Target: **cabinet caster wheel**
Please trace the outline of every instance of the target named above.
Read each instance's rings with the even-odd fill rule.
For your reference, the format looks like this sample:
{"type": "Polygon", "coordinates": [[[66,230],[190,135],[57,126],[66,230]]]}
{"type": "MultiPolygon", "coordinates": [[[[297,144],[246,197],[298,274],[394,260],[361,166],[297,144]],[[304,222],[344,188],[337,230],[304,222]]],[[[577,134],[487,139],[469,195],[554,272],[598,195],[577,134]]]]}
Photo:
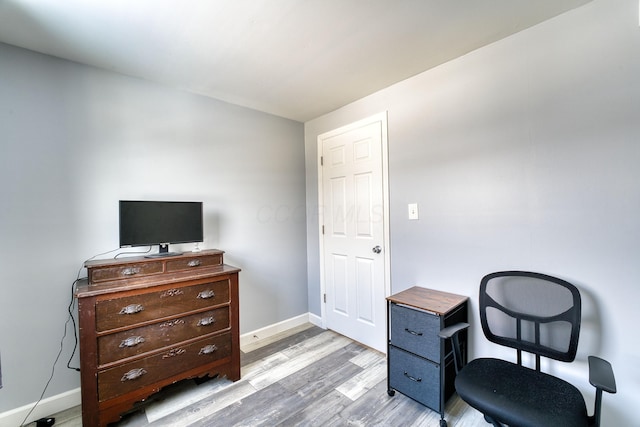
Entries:
{"type": "Polygon", "coordinates": [[[395,394],[395,390],[389,389],[387,392],[389,396],[393,397],[395,394]]]}
{"type": "Polygon", "coordinates": [[[440,427],[447,427],[447,421],[443,419],[441,419],[440,422],[440,427]]]}

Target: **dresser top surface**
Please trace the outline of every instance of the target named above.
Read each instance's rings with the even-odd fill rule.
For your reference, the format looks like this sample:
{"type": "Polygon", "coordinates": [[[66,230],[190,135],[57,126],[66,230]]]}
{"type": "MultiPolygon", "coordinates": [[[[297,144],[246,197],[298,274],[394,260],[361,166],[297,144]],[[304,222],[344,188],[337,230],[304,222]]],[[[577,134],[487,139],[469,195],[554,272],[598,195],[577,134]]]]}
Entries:
{"type": "Polygon", "coordinates": [[[199,269],[195,271],[182,271],[170,273],[154,275],[138,278],[117,280],[96,284],[89,284],[86,279],[79,281],[76,289],[75,296],[79,298],[95,296],[108,293],[128,291],[153,287],[176,284],[187,281],[196,281],[209,280],[223,276],[236,274],[241,271],[239,268],[225,264],[199,269]]]}
{"type": "Polygon", "coordinates": [[[185,252],[175,256],[158,257],[152,258],[141,256],[124,257],[116,259],[112,258],[106,259],[89,260],[84,263],[85,267],[90,268],[100,267],[117,266],[128,264],[144,262],[150,263],[153,262],[164,262],[189,258],[224,254],[224,251],[213,249],[209,249],[196,252],[185,252]]]}
{"type": "Polygon", "coordinates": [[[439,315],[444,315],[457,307],[461,304],[468,300],[468,297],[456,294],[415,286],[408,289],[387,297],[387,300],[397,304],[401,304],[435,313],[439,315]]]}

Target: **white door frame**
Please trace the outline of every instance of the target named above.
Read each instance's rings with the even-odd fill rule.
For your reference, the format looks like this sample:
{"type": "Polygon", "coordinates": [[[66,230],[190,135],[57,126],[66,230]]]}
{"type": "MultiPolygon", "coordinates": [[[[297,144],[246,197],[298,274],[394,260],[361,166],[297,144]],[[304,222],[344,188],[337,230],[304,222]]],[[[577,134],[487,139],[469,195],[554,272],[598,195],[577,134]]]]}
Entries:
{"type": "Polygon", "coordinates": [[[350,131],[377,122],[381,122],[382,156],[382,174],[383,210],[383,238],[384,274],[385,298],[391,294],[390,271],[390,244],[389,221],[389,196],[388,173],[388,153],[387,112],[385,111],[322,134],[318,135],[317,139],[318,205],[319,218],[318,226],[320,258],[320,293],[319,297],[321,302],[321,327],[326,329],[327,325],[326,314],[326,303],[325,299],[326,289],[324,270],[325,261],[324,256],[324,248],[323,227],[324,223],[323,194],[323,177],[322,160],[323,146],[322,141],[332,136],[350,131]]]}

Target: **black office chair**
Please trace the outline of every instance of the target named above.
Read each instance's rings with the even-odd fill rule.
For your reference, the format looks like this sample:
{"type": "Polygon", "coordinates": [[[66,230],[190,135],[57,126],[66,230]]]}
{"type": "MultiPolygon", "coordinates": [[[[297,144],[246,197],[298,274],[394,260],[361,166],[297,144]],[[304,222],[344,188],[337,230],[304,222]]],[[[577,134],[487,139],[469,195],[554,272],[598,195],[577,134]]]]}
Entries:
{"type": "MultiPolygon", "coordinates": [[[[577,350],[581,319],[581,299],[578,289],[566,281],[543,274],[519,271],[506,271],[489,274],[483,278],[480,285],[479,306],[482,329],[488,340],[517,350],[517,363],[493,358],[478,358],[461,367],[460,352],[456,352],[456,368],[458,372],[455,382],[456,392],[464,401],[484,414],[485,420],[497,427],[505,425],[512,427],[541,427],[600,426],[602,391],[616,393],[615,377],[608,361],[589,355],[589,381],[597,389],[593,416],[588,416],[585,401],[579,390],[565,381],[540,371],[540,356],[566,362],[573,362],[577,350]],[[522,365],[522,351],[535,355],[535,370],[522,365]]],[[[452,338],[455,348],[459,331],[468,327],[468,324],[458,324],[441,330],[440,337],[447,339],[452,338]]]]}

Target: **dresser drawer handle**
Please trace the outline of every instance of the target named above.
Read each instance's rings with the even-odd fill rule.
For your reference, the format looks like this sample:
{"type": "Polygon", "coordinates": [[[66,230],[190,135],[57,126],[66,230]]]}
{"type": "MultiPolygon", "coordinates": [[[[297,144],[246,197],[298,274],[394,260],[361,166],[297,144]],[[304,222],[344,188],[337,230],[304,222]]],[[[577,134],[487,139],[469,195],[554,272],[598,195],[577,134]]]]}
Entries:
{"type": "Polygon", "coordinates": [[[160,328],[167,328],[176,326],[180,324],[184,324],[186,322],[182,319],[176,319],[174,320],[168,321],[161,324],[160,323],[160,328]]]}
{"type": "Polygon", "coordinates": [[[201,291],[197,296],[198,299],[209,299],[215,297],[215,294],[213,290],[208,290],[204,291],[201,291]]]}
{"type": "Polygon", "coordinates": [[[196,259],[188,262],[188,267],[197,267],[201,265],[201,261],[197,259],[196,259]]]}
{"type": "Polygon", "coordinates": [[[206,326],[211,325],[215,323],[215,320],[213,316],[209,317],[203,318],[198,321],[197,326],[206,326]]]}
{"type": "Polygon", "coordinates": [[[132,336],[122,341],[120,345],[118,346],[121,348],[130,347],[134,347],[137,345],[145,342],[145,339],[141,336],[132,336]]]}
{"type": "Polygon", "coordinates": [[[131,304],[125,307],[124,307],[120,310],[119,314],[126,314],[124,315],[134,314],[138,313],[144,310],[143,306],[139,304],[131,304]]]}
{"type": "Polygon", "coordinates": [[[423,333],[414,331],[407,328],[405,328],[405,331],[415,336],[423,336],[423,333]]]}
{"type": "Polygon", "coordinates": [[[167,353],[162,356],[162,359],[165,359],[178,356],[183,354],[187,351],[181,348],[177,348],[179,349],[173,349],[171,350],[167,353]]]}
{"type": "Polygon", "coordinates": [[[130,268],[126,268],[122,270],[122,275],[127,276],[131,276],[140,273],[140,268],[136,267],[132,267],[130,268]]]}
{"type": "Polygon", "coordinates": [[[121,377],[121,382],[123,382],[137,379],[147,373],[146,369],[140,368],[136,368],[138,369],[133,369],[124,374],[122,378],[121,377]]]}
{"type": "Polygon", "coordinates": [[[200,349],[199,355],[202,355],[211,354],[217,351],[218,350],[217,346],[213,345],[208,345],[200,349]]]}
{"type": "Polygon", "coordinates": [[[422,380],[422,378],[417,378],[410,375],[405,371],[403,375],[412,381],[417,382],[421,382],[422,380]]]}
{"type": "Polygon", "coordinates": [[[171,289],[164,292],[160,295],[161,298],[177,296],[184,294],[184,291],[180,289],[171,289]]]}

